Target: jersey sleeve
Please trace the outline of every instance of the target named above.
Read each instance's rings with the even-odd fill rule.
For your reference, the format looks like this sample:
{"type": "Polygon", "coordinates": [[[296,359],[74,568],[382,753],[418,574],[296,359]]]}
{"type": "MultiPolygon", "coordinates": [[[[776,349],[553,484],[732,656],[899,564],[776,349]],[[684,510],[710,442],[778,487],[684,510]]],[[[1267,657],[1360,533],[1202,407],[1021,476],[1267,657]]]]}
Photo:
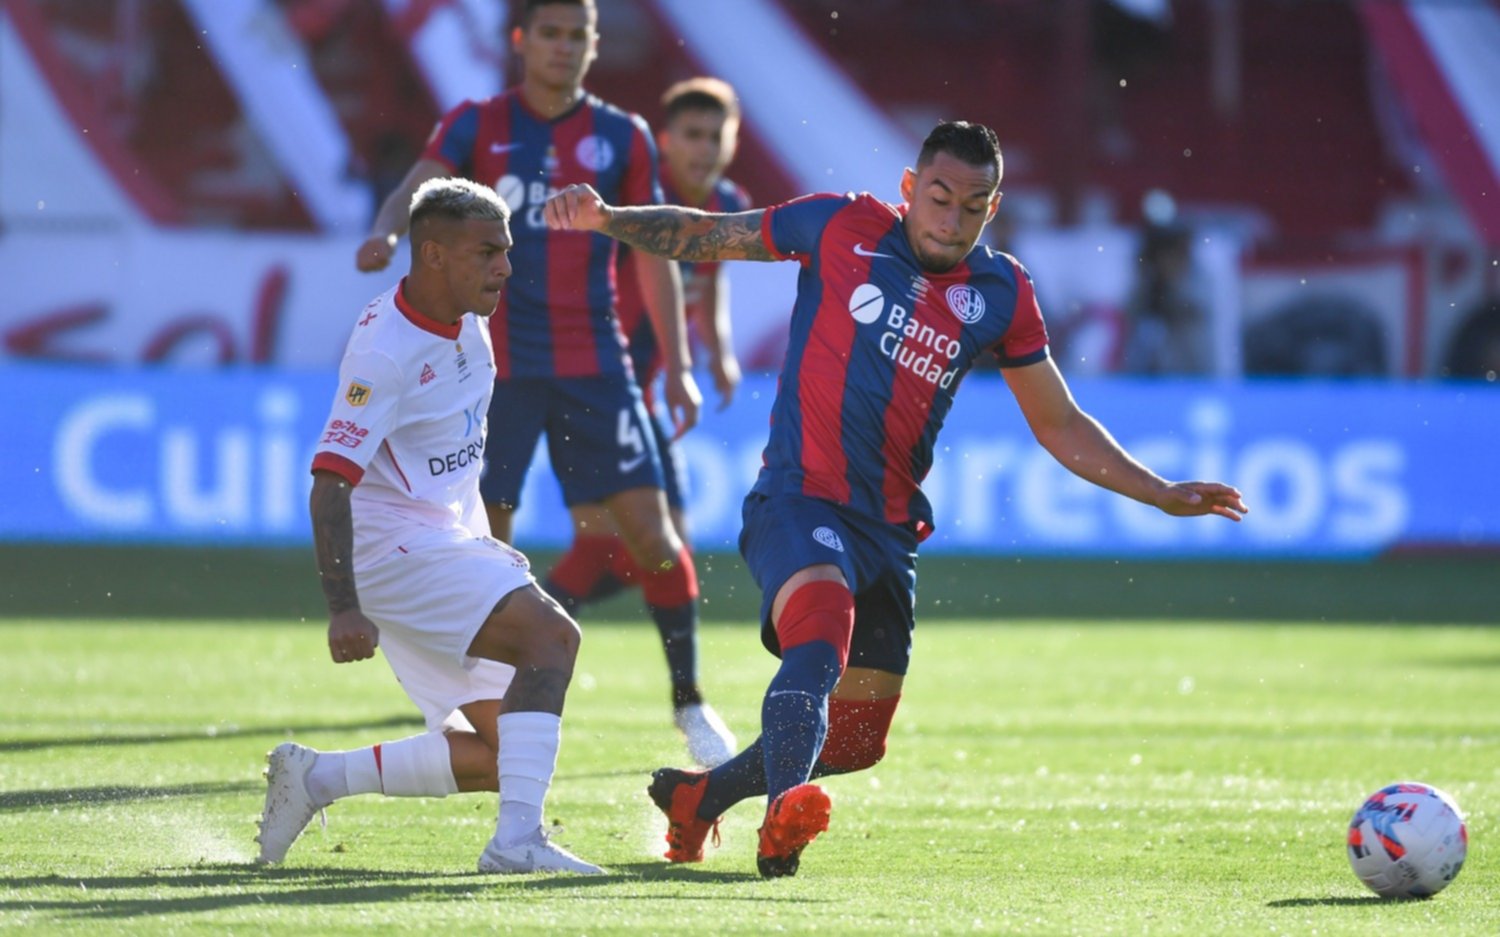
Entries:
{"type": "Polygon", "coordinates": [[[627,165],[621,185],[620,202],[625,205],[658,205],[666,203],[658,174],[658,153],[648,126],[639,115],[631,115],[631,135],[627,165]]]}
{"type": "Polygon", "coordinates": [[[391,359],[379,352],[347,355],[340,366],[339,389],[315,450],[312,469],[330,471],[357,485],[381,443],[393,429],[398,411],[401,382],[399,370],[391,359]]]}
{"type": "Polygon", "coordinates": [[[804,260],[815,252],[824,229],[835,214],[854,201],[854,196],[824,193],[805,196],[767,208],[762,221],[762,237],[766,246],[777,259],[793,259],[804,260]]]}
{"type": "Polygon", "coordinates": [[[1024,266],[1013,258],[1008,258],[1014,267],[1016,280],[1016,300],[1010,325],[993,350],[1001,367],[1021,367],[1044,360],[1049,356],[1048,337],[1035,292],[1031,276],[1024,266]]]}
{"type": "Polygon", "coordinates": [[[450,111],[438,122],[420,157],[445,164],[453,175],[468,176],[472,169],[474,148],[477,140],[479,123],[479,109],[475,101],[466,101],[450,111]]]}

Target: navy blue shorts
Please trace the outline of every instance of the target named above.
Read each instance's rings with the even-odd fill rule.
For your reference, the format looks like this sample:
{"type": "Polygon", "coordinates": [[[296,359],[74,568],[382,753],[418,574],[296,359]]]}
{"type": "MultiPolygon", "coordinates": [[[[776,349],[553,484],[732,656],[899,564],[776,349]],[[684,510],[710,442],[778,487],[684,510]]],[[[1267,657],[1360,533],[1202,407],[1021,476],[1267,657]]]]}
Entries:
{"type": "Polygon", "coordinates": [[[752,492],[744,501],[740,550],[763,596],[761,611],[761,638],[768,650],[780,657],[779,644],[770,613],[777,592],[793,574],[812,565],[833,564],[841,569],[855,597],[855,621],[848,666],[877,669],[905,676],[910,663],[914,617],[917,537],[910,528],[875,520],[829,501],[792,494],[763,495],[752,492]]]}
{"type": "Polygon", "coordinates": [[[567,506],[600,502],[621,491],[644,486],[662,488],[664,484],[653,419],[647,414],[638,386],[626,374],[583,378],[532,378],[497,380],[488,415],[486,450],[487,469],[479,485],[485,502],[519,508],[521,488],[541,434],[545,432],[552,466],[567,506]]]}

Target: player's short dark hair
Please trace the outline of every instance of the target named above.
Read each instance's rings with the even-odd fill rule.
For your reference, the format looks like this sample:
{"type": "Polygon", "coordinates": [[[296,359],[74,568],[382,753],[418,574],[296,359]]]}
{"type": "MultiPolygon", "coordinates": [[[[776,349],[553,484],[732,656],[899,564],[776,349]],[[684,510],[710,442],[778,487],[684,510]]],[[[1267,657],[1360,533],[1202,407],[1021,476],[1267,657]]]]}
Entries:
{"type": "Polygon", "coordinates": [[[943,121],[936,125],[923,142],[916,165],[919,169],[929,164],[939,152],[946,153],[970,165],[977,167],[994,166],[997,185],[1003,174],[1003,160],[997,136],[993,130],[986,125],[965,121],[943,121]]]}
{"type": "Polygon", "coordinates": [[[665,113],[665,123],[670,124],[681,112],[697,110],[710,110],[722,113],[728,122],[737,123],[740,118],[740,108],[735,91],[729,83],[714,77],[700,76],[678,82],[669,87],[663,95],[661,102],[665,113]]]}
{"type": "Polygon", "coordinates": [[[410,223],[415,243],[418,227],[430,220],[464,221],[473,219],[508,221],[510,213],[509,206],[492,188],[464,178],[454,177],[440,177],[423,182],[412,196],[410,207],[410,223]]]}
{"type": "Polygon", "coordinates": [[[591,11],[595,11],[595,0],[524,0],[518,20],[518,24],[523,30],[530,25],[534,13],[539,7],[554,5],[568,5],[581,7],[591,11]]]}

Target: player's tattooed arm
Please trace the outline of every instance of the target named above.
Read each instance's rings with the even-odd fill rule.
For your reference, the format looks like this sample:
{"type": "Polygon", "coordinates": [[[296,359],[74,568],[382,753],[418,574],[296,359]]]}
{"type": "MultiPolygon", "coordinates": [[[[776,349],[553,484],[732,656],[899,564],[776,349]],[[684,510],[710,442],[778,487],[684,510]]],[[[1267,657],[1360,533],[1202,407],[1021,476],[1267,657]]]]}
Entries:
{"type": "Polygon", "coordinates": [[[350,498],[352,487],[347,480],[330,472],[317,471],[309,501],[315,543],[316,557],[323,591],[331,614],[360,608],[352,567],[353,540],[350,498]]]}
{"type": "Polygon", "coordinates": [[[634,206],[613,208],[602,228],[603,233],[650,253],[688,261],[739,260],[768,261],[776,260],[762,239],[763,209],[731,214],[713,213],[677,206],[634,206]]]}

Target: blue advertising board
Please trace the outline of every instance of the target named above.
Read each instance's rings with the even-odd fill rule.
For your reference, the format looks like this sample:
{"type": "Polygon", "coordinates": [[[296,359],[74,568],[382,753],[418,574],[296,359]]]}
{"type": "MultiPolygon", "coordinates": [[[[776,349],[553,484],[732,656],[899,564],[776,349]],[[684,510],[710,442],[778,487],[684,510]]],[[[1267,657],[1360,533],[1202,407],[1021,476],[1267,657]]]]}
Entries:
{"type": "MultiPolygon", "coordinates": [[[[999,377],[971,374],[938,442],[937,460],[926,486],[936,508],[937,530],[923,550],[1033,555],[1359,558],[1402,547],[1500,548],[1500,507],[1488,487],[1500,474],[1500,388],[1485,384],[1078,380],[1074,394],[1137,458],[1169,478],[1223,479],[1241,488],[1253,512],[1240,526],[1215,519],[1178,520],[1075,479],[1035,443],[999,377]]],[[[195,371],[10,365],[0,367],[0,481],[9,496],[0,512],[0,541],[135,542],[291,546],[310,542],[306,510],[311,453],[335,391],[335,372],[261,370],[195,371]]],[[[734,549],[741,499],[758,469],[775,380],[752,375],[725,412],[706,407],[702,424],[681,441],[689,476],[692,536],[701,549],[734,549]]],[[[571,534],[543,449],[538,452],[515,525],[521,547],[562,547],[571,534]]]]}

